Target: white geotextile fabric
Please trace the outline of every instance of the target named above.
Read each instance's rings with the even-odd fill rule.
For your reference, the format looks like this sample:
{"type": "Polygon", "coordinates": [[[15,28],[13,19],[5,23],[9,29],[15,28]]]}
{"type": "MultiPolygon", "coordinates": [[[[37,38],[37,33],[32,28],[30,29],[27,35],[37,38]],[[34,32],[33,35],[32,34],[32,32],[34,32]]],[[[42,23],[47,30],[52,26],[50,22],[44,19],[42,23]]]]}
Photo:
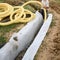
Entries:
{"type": "Polygon", "coordinates": [[[23,28],[17,33],[14,33],[10,39],[8,43],[6,43],[6,45],[0,49],[0,60],[14,60],[15,58],[18,54],[19,53],[24,49],[28,47],[29,44],[33,39],[38,30],[41,26],[42,22],[43,24],[43,19],[41,14],[37,11],[36,14],[36,18],[30,22],[23,28]],[[13,39],[14,37],[18,37],[16,38],[15,39],[15,40],[13,39]],[[18,40],[17,42],[16,39],[18,40]]]}

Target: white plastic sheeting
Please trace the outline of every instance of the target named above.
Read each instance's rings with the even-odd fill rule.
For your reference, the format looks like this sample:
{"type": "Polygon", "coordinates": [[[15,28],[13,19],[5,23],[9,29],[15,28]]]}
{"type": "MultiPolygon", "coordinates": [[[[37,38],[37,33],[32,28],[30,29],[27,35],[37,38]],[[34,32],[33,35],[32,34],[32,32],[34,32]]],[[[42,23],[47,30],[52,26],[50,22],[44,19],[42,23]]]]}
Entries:
{"type": "Polygon", "coordinates": [[[38,12],[36,12],[36,18],[30,22],[22,29],[17,33],[14,33],[7,44],[3,47],[0,49],[0,60],[14,60],[15,58],[18,54],[19,53],[24,49],[28,47],[29,44],[33,39],[38,30],[41,26],[42,22],[43,24],[43,19],[41,14],[38,12]]]}
{"type": "Polygon", "coordinates": [[[35,55],[36,55],[36,54],[38,50],[40,45],[41,45],[42,41],[44,38],[48,30],[52,20],[52,14],[49,14],[48,18],[44,23],[39,32],[35,38],[33,42],[26,52],[22,60],[33,60],[35,55]]]}

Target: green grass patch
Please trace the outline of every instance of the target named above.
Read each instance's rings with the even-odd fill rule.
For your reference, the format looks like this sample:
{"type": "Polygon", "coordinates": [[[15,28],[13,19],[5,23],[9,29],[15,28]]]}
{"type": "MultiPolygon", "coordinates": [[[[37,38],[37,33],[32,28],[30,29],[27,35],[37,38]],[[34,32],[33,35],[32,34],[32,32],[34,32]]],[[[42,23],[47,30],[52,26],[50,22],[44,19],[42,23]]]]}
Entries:
{"type": "Polygon", "coordinates": [[[21,29],[20,26],[21,25],[23,24],[11,24],[13,25],[4,26],[0,26],[0,44],[4,43],[5,40],[8,41],[13,33],[19,31],[21,29]],[[19,28],[19,29],[18,30],[18,28],[19,28]]]}
{"type": "Polygon", "coordinates": [[[56,26],[56,21],[55,23],[54,18],[51,23],[50,27],[56,26]]]}
{"type": "Polygon", "coordinates": [[[4,32],[2,33],[6,32],[5,33],[10,31],[16,27],[18,25],[16,24],[11,24],[13,25],[4,26],[0,26],[0,32],[4,32]]]}
{"type": "Polygon", "coordinates": [[[36,11],[32,6],[28,5],[23,8],[30,10],[32,12],[36,12],[36,11]]]}
{"type": "Polygon", "coordinates": [[[60,3],[60,0],[54,0],[59,3],[60,3]]]}
{"type": "Polygon", "coordinates": [[[60,6],[60,0],[55,0],[57,4],[58,3],[60,6]]]}
{"type": "Polygon", "coordinates": [[[1,3],[5,0],[0,0],[0,4],[1,3]]]}
{"type": "Polygon", "coordinates": [[[4,26],[0,26],[0,44],[4,43],[5,41],[6,39],[7,41],[7,37],[6,34],[13,30],[15,27],[16,29],[16,24],[11,25],[2,27],[4,26]]]}
{"type": "Polygon", "coordinates": [[[6,38],[2,36],[0,36],[0,45],[6,43],[6,38]]]}

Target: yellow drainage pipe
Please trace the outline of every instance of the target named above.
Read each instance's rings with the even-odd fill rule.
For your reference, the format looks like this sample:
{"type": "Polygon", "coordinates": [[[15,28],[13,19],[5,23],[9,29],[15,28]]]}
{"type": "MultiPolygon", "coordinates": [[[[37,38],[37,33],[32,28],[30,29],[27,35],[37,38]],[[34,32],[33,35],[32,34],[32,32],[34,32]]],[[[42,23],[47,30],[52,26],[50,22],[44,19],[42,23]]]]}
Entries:
{"type": "MultiPolygon", "coordinates": [[[[6,17],[9,16],[10,16],[10,21],[9,22],[5,22],[5,23],[0,22],[0,25],[3,26],[9,25],[15,23],[20,23],[18,22],[26,23],[33,19],[35,16],[35,14],[30,11],[26,9],[24,9],[24,5],[25,6],[31,3],[36,3],[40,5],[42,8],[42,4],[40,2],[36,1],[30,1],[28,2],[27,2],[21,6],[16,6],[14,7],[6,3],[0,3],[0,8],[3,8],[4,12],[0,12],[0,20],[1,20],[6,17]],[[29,14],[30,14],[30,17],[27,18],[26,15],[29,14]],[[15,10],[14,12],[14,8],[18,8],[15,10]],[[13,19],[13,17],[14,17],[14,18],[13,19]]],[[[46,20],[46,11],[47,10],[43,9],[44,10],[44,14],[45,14],[44,20],[46,20]]]]}

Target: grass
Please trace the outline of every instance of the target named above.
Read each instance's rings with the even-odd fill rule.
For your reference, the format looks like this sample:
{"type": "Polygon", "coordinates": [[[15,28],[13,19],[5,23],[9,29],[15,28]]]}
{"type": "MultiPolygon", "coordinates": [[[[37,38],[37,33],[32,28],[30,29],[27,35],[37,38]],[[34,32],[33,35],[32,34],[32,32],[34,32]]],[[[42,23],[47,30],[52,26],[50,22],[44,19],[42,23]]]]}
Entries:
{"type": "Polygon", "coordinates": [[[59,4],[60,4],[60,0],[54,0],[59,4]]]}
{"type": "Polygon", "coordinates": [[[6,42],[6,37],[0,36],[0,45],[3,44],[7,43],[6,42]]]}
{"type": "Polygon", "coordinates": [[[5,37],[6,39],[6,41],[8,41],[12,34],[15,32],[19,31],[25,24],[20,24],[22,23],[18,24],[14,24],[7,26],[0,26],[0,37],[1,35],[0,39],[2,42],[1,37],[5,37]]]}
{"type": "Polygon", "coordinates": [[[4,1],[2,0],[0,0],[0,3],[4,1]]]}
{"type": "Polygon", "coordinates": [[[36,11],[32,6],[28,5],[23,8],[30,10],[32,12],[36,12],[36,11]]]}
{"type": "Polygon", "coordinates": [[[56,23],[53,19],[50,26],[51,27],[56,26],[56,23]]]}
{"type": "Polygon", "coordinates": [[[0,36],[0,43],[6,42],[6,38],[2,36],[0,36]]]}
{"type": "Polygon", "coordinates": [[[15,25],[17,24],[11,24],[13,25],[3,26],[4,27],[0,26],[0,32],[4,32],[2,33],[6,32],[5,33],[10,31],[17,26],[15,25]]]}
{"type": "Polygon", "coordinates": [[[6,42],[7,38],[3,36],[7,35],[5,34],[11,31],[12,29],[16,27],[16,24],[13,25],[5,26],[4,27],[0,26],[0,44],[2,44],[6,42]]]}

